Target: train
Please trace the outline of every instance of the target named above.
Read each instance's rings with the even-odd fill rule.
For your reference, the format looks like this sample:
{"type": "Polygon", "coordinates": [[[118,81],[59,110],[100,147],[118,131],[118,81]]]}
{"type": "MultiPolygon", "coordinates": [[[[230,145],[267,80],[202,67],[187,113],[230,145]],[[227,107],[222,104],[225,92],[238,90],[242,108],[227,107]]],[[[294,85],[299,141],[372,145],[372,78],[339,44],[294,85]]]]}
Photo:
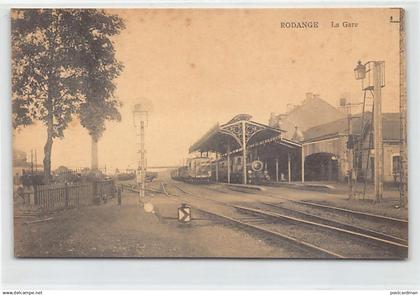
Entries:
{"type": "Polygon", "coordinates": [[[188,159],[186,165],[178,168],[172,171],[171,172],[171,176],[174,180],[178,180],[193,183],[209,183],[211,179],[211,160],[207,157],[196,157],[188,159]]]}
{"type": "MultiPolygon", "coordinates": [[[[228,168],[226,159],[220,159],[212,162],[208,157],[195,157],[193,158],[187,159],[187,164],[172,171],[171,172],[171,177],[175,180],[183,181],[191,183],[208,183],[212,181],[228,182],[228,168]]],[[[247,163],[247,184],[260,184],[268,182],[270,179],[266,165],[265,166],[261,160],[255,160],[247,163]]],[[[230,183],[242,183],[243,175],[243,158],[240,156],[233,156],[230,161],[230,183]]]]}
{"type": "MultiPolygon", "coordinates": [[[[246,163],[246,167],[247,175],[247,184],[260,184],[267,183],[270,179],[266,166],[262,161],[258,160],[254,160],[246,163]]],[[[243,156],[233,156],[230,160],[230,183],[243,183],[243,156]]],[[[214,162],[212,166],[212,179],[216,182],[216,163],[218,163],[218,182],[228,182],[228,166],[227,159],[221,159],[214,162]]]]}

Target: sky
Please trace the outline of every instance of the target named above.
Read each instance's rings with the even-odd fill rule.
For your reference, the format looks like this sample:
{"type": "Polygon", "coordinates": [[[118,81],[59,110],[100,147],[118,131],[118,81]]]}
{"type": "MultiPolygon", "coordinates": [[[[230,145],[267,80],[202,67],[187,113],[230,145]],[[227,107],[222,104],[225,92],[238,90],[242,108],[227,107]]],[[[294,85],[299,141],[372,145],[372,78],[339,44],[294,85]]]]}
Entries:
{"type": "MultiPolygon", "coordinates": [[[[107,122],[107,129],[99,143],[99,165],[111,169],[135,168],[137,159],[135,131],[132,110],[135,104],[146,100],[153,104],[146,130],[147,161],[149,166],[178,165],[188,156],[188,148],[206,132],[218,122],[225,123],[237,114],[244,113],[251,114],[256,122],[267,123],[271,112],[284,113],[290,104],[299,104],[304,100],[306,92],[312,92],[336,107],[340,97],[344,94],[353,102],[359,102],[363,94],[360,81],[355,80],[353,70],[358,60],[385,60],[386,85],[382,90],[384,112],[397,112],[399,95],[399,25],[389,22],[390,16],[398,19],[398,10],[386,9],[185,9],[142,9],[108,10],[111,14],[119,14],[126,21],[126,29],[113,39],[117,57],[124,65],[124,70],[115,82],[117,86],[116,94],[121,103],[122,122],[107,122]],[[282,27],[281,22],[315,21],[319,23],[318,28],[295,29],[282,27]],[[357,27],[343,27],[343,22],[358,23],[357,27]],[[332,22],[338,23],[340,27],[332,27],[332,22]]],[[[53,141],[52,168],[62,165],[73,168],[90,166],[91,138],[75,117],[65,132],[65,138],[53,141]]],[[[14,147],[29,153],[31,149],[37,149],[38,163],[42,162],[46,133],[45,127],[41,123],[37,123],[14,133],[14,147]]]]}

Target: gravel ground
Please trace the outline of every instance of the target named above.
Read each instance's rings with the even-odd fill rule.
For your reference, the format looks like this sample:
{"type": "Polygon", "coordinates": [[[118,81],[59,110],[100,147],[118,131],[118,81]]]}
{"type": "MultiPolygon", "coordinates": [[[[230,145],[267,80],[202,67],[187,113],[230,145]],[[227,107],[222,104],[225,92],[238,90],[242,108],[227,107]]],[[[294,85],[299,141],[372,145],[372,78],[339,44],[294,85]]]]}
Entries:
{"type": "MultiPolygon", "coordinates": [[[[267,220],[264,222],[259,222],[265,227],[275,231],[298,239],[342,255],[345,257],[354,259],[361,258],[376,259],[381,258],[396,259],[405,258],[406,253],[401,253],[387,247],[379,246],[373,243],[351,237],[346,234],[334,232],[330,230],[318,228],[315,231],[313,226],[298,224],[282,221],[270,222],[267,220]]],[[[219,204],[217,202],[233,203],[245,206],[259,207],[258,201],[265,201],[269,198],[263,195],[253,194],[242,194],[237,192],[225,193],[223,189],[211,187],[210,189],[184,184],[177,184],[195,195],[185,197],[190,199],[189,204],[196,204],[201,196],[200,206],[237,219],[243,220],[245,218],[235,210],[219,204]],[[217,201],[212,203],[210,200],[217,201]]],[[[317,256],[310,256],[313,258],[320,258],[317,256]]],[[[273,201],[273,197],[269,200],[273,201]]]]}
{"type": "Polygon", "coordinates": [[[353,225],[383,233],[391,235],[407,240],[408,238],[408,226],[402,226],[398,222],[398,224],[390,222],[380,222],[376,220],[372,220],[350,214],[343,214],[326,210],[321,208],[316,208],[310,207],[300,204],[289,202],[283,202],[281,206],[292,209],[301,211],[307,213],[322,217],[328,219],[337,221],[351,225],[353,225]]]}
{"type": "Polygon", "coordinates": [[[348,194],[336,194],[314,191],[299,190],[282,187],[267,187],[265,194],[269,194],[274,196],[283,197],[295,200],[301,200],[317,202],[322,204],[344,208],[359,211],[372,213],[397,218],[404,219],[408,218],[408,208],[395,208],[399,201],[399,196],[396,194],[394,189],[388,191],[384,191],[383,199],[381,203],[376,203],[371,199],[361,200],[363,199],[348,199],[348,194]]]}
{"type": "MultiPolygon", "coordinates": [[[[245,193],[232,191],[221,184],[197,185],[174,182],[166,175],[160,175],[159,179],[147,185],[156,192],[148,191],[154,207],[154,213],[147,213],[139,203],[137,195],[127,190],[123,192],[123,205],[118,207],[116,198],[105,204],[64,211],[51,215],[36,215],[36,210],[31,210],[31,215],[24,215],[20,210],[15,219],[15,256],[20,257],[139,257],[162,258],[176,257],[199,258],[213,257],[228,258],[307,258],[309,253],[296,248],[278,239],[272,239],[252,231],[240,228],[193,209],[193,221],[189,224],[180,224],[177,220],[177,209],[182,202],[187,202],[191,205],[233,217],[237,217],[249,222],[265,223],[249,216],[238,214],[236,210],[207,199],[229,203],[253,206],[261,202],[279,202],[290,203],[281,198],[308,201],[399,218],[407,218],[407,209],[397,209],[393,206],[396,202],[395,196],[384,194],[384,201],[380,204],[359,200],[348,200],[346,194],[327,194],[323,192],[298,190],[285,187],[268,187],[265,192],[245,193]],[[167,183],[166,188],[170,194],[177,195],[168,197],[162,192],[161,181],[167,183]],[[189,196],[175,187],[173,182],[196,196],[189,196]]],[[[392,258],[393,254],[373,247],[367,249],[350,240],[334,242],[334,237],[320,231],[313,233],[293,224],[285,224],[271,223],[270,228],[296,237],[321,246],[327,243],[327,248],[349,257],[380,258],[385,255],[392,258]]],[[[406,238],[406,229],[390,229],[382,225],[377,226],[348,220],[344,217],[311,209],[309,213],[377,229],[383,232],[388,232],[406,238]]],[[[20,206],[16,204],[15,209],[20,206]]]]}
{"type": "Polygon", "coordinates": [[[187,225],[179,224],[177,220],[177,204],[165,197],[154,197],[152,201],[155,207],[156,214],[146,213],[141,206],[137,205],[137,195],[124,191],[123,204],[120,208],[114,199],[105,204],[64,211],[54,215],[52,220],[43,222],[26,224],[27,219],[15,218],[15,257],[22,257],[221,257],[246,257],[251,258],[280,257],[302,257],[302,252],[278,245],[273,245],[255,236],[241,230],[215,222],[194,212],[192,223],[187,225]]]}
{"type": "MultiPolygon", "coordinates": [[[[384,191],[383,201],[380,203],[376,203],[369,199],[364,200],[358,199],[348,199],[348,194],[339,193],[335,194],[309,190],[295,189],[284,187],[266,187],[266,191],[262,191],[253,193],[242,193],[237,191],[233,191],[229,189],[222,184],[210,184],[206,189],[206,195],[211,194],[214,192],[215,198],[222,198],[223,201],[230,202],[252,202],[256,200],[273,201],[273,197],[278,199],[285,198],[293,200],[310,201],[326,205],[339,207],[353,210],[387,216],[397,218],[404,219],[408,218],[408,208],[396,208],[395,205],[398,204],[399,199],[398,195],[393,188],[388,191],[384,191]],[[225,195],[221,196],[217,193],[225,192],[225,195]],[[265,196],[269,198],[264,198],[265,196]]],[[[186,189],[194,190],[194,188],[190,186],[186,189]]]]}
{"type": "MultiPolygon", "coordinates": [[[[355,200],[347,200],[346,197],[320,193],[321,192],[310,192],[293,190],[291,195],[287,189],[282,188],[270,189],[266,192],[246,193],[242,193],[235,191],[231,191],[227,188],[220,185],[215,184],[201,189],[189,186],[185,189],[195,193],[200,193],[205,197],[210,197],[215,200],[231,203],[247,205],[246,203],[264,202],[269,203],[279,203],[288,208],[300,210],[304,212],[320,216],[328,219],[335,220],[374,230],[399,237],[404,239],[408,239],[408,226],[401,227],[399,224],[385,223],[361,218],[348,214],[342,214],[328,211],[328,210],[315,208],[298,204],[282,199],[282,197],[293,200],[301,200],[360,211],[373,213],[381,215],[395,217],[404,219],[406,210],[398,209],[389,206],[385,203],[377,204],[355,200]],[[299,194],[295,195],[297,191],[299,194]]],[[[186,186],[184,183],[180,186],[186,186]]]]}

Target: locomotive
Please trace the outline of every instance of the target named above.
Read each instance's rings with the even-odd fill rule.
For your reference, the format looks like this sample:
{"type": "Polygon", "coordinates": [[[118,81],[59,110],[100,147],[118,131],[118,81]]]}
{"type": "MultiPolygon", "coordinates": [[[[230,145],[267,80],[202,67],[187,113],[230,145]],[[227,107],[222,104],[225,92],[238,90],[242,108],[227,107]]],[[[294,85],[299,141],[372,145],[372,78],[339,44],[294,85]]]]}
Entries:
{"type": "MultiPolygon", "coordinates": [[[[171,171],[171,179],[193,183],[209,183],[211,180],[216,181],[216,167],[218,164],[218,180],[221,182],[228,182],[228,178],[227,159],[222,159],[212,162],[208,157],[196,157],[194,158],[187,159],[187,165],[183,166],[171,171]]],[[[261,160],[255,160],[247,163],[247,180],[248,184],[259,184],[268,182],[270,178],[266,167],[261,160]]],[[[242,156],[233,156],[230,162],[230,183],[242,183],[243,175],[243,160],[242,156]]]]}
{"type": "Polygon", "coordinates": [[[171,177],[176,180],[179,180],[192,183],[209,183],[211,178],[211,162],[209,158],[205,157],[196,157],[187,159],[187,165],[183,166],[171,171],[171,177]]]}
{"type": "MultiPolygon", "coordinates": [[[[247,163],[247,180],[248,184],[259,184],[268,182],[270,179],[267,168],[261,160],[255,160],[247,163]]],[[[230,181],[233,183],[242,183],[243,175],[243,156],[234,156],[230,161],[230,181]]],[[[218,163],[218,177],[219,181],[224,182],[228,182],[228,166],[227,159],[222,159],[215,162],[212,166],[212,179],[215,180],[216,176],[216,163],[218,163]]]]}

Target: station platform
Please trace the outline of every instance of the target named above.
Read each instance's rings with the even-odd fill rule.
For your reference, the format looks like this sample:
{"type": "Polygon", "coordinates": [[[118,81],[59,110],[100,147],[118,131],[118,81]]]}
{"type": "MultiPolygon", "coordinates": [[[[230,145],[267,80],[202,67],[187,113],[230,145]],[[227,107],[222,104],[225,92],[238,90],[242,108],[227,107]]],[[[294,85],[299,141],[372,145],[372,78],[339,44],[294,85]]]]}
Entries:
{"type": "Polygon", "coordinates": [[[264,191],[267,189],[263,186],[257,185],[239,184],[233,184],[223,183],[224,186],[230,189],[235,191],[246,192],[253,192],[260,191],[264,191]]]}
{"type": "Polygon", "coordinates": [[[310,190],[327,192],[332,193],[342,193],[347,192],[348,188],[348,187],[344,188],[342,184],[338,183],[334,183],[312,182],[303,182],[305,183],[299,182],[270,182],[266,185],[274,187],[284,187],[297,189],[310,190]]]}

